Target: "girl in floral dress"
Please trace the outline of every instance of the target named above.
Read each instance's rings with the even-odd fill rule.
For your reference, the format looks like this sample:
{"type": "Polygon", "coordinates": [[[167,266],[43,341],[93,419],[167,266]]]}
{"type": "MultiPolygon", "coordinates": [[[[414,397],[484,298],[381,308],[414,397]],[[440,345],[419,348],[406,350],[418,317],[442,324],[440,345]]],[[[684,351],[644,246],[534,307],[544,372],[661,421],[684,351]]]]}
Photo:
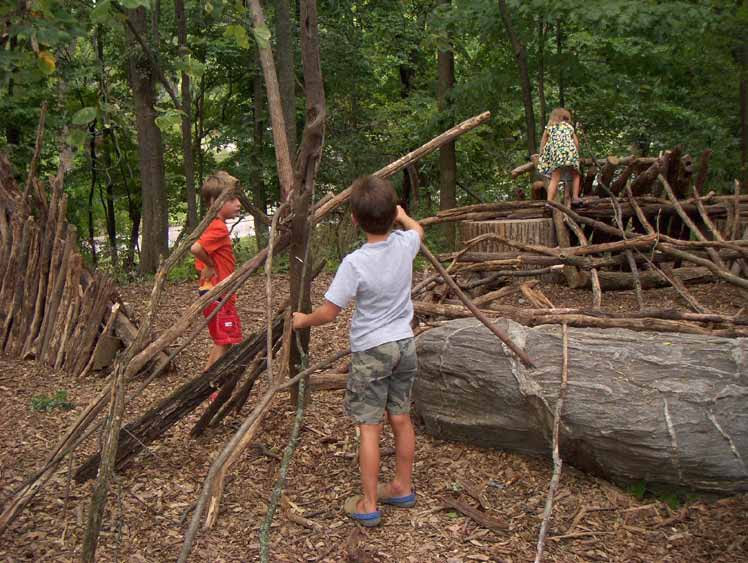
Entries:
{"type": "Polygon", "coordinates": [[[581,203],[579,196],[580,192],[581,178],[579,171],[579,142],[572,125],[570,112],[563,108],[555,108],[551,113],[548,123],[542,136],[538,163],[538,167],[542,175],[551,178],[547,190],[547,197],[548,201],[555,200],[559,182],[564,176],[564,182],[568,189],[569,179],[571,179],[573,196],[572,204],[577,205],[581,203]]]}

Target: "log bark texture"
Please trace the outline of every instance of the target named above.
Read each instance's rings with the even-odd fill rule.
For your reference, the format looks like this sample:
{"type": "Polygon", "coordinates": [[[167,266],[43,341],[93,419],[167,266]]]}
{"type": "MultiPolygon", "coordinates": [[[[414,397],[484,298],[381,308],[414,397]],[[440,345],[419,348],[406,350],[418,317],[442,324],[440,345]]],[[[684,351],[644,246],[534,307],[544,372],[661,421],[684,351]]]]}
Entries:
{"type": "MultiPolygon", "coordinates": [[[[620,482],[649,481],[725,493],[748,491],[748,473],[744,457],[748,452],[747,398],[748,394],[748,338],[731,339],[699,335],[628,331],[624,329],[569,328],[569,377],[560,442],[562,459],[581,469],[620,482]]],[[[561,326],[547,325],[529,328],[504,318],[496,322],[538,362],[536,370],[525,369],[476,319],[459,319],[418,336],[419,373],[414,389],[416,405],[428,433],[443,438],[538,455],[550,455],[553,411],[558,395],[562,351],[561,326]]]]}
{"type": "MultiPolygon", "coordinates": [[[[549,219],[538,219],[506,220],[482,221],[466,221],[460,223],[460,240],[464,242],[487,233],[492,233],[504,238],[530,244],[538,244],[550,247],[556,247],[556,239],[553,222],[549,219]]],[[[512,248],[495,239],[489,239],[480,242],[472,249],[476,252],[508,252],[512,248]]],[[[543,280],[552,281],[556,279],[555,274],[551,273],[540,276],[543,280]]],[[[520,269],[532,269],[534,266],[524,266],[520,269]]]]}

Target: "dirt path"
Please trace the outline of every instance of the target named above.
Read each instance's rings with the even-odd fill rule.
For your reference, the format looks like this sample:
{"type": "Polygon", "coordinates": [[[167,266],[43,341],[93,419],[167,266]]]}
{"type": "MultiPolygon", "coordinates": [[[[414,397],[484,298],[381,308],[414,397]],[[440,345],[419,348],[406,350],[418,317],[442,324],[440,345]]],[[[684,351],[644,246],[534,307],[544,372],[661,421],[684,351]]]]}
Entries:
{"type": "MultiPolygon", "coordinates": [[[[418,432],[415,475],[419,504],[412,510],[385,509],[382,527],[361,531],[342,515],[340,508],[346,497],[357,490],[356,434],[342,412],[342,391],[316,393],[306,418],[300,445],[290,469],[287,496],[316,527],[304,528],[280,514],[276,517],[271,552],[273,561],[488,561],[519,562],[532,561],[552,466],[550,461],[443,442],[418,432]],[[479,505],[464,489],[479,488],[486,512],[507,525],[503,532],[488,531],[454,511],[440,509],[444,495],[452,495],[473,506],[479,505]]],[[[674,509],[653,497],[642,498],[565,466],[557,496],[545,561],[696,562],[748,562],[748,495],[718,500],[693,499],[674,509]]],[[[223,426],[194,441],[187,434],[201,412],[201,408],[141,455],[119,476],[110,497],[98,554],[101,561],[156,562],[176,560],[186,523],[211,461],[241,419],[229,417],[223,426]]],[[[79,382],[31,363],[0,358],[0,391],[4,400],[0,428],[0,503],[37,466],[53,443],[88,401],[103,387],[103,380],[91,377],[79,382]],[[33,397],[65,390],[75,409],[36,413],[29,408],[33,397]]],[[[231,474],[217,527],[200,535],[193,550],[193,561],[252,561],[258,558],[258,530],[294,414],[285,396],[278,398],[254,448],[249,448],[231,474]]],[[[0,540],[0,561],[77,561],[91,484],[71,485],[66,503],[67,471],[65,467],[0,540]]],[[[128,411],[129,420],[199,371],[208,347],[207,332],[177,360],[177,373],[160,378],[128,411]]],[[[247,332],[263,326],[264,279],[254,277],[240,293],[239,309],[247,332]]],[[[313,359],[345,346],[348,314],[333,325],[314,330],[312,343],[313,359]]],[[[194,297],[193,284],[179,284],[168,289],[169,309],[157,320],[157,330],[169,326],[194,297]]],[[[734,311],[734,302],[725,286],[700,286],[697,297],[718,311],[734,311]]],[[[589,302],[588,295],[568,290],[543,288],[559,307],[589,302]]],[[[139,315],[150,288],[135,284],[122,290],[123,297],[139,315]]],[[[670,289],[647,292],[647,301],[662,308],[677,300],[670,289]]],[[[635,301],[631,291],[604,298],[606,307],[623,310],[635,301]]],[[[314,288],[318,302],[330,278],[323,275],[314,288]]],[[[93,441],[75,455],[76,464],[95,448],[93,441]]],[[[286,279],[279,277],[276,290],[279,303],[286,290],[286,279]]],[[[392,474],[394,459],[383,457],[383,475],[392,474]]],[[[393,445],[389,432],[384,447],[393,445]]]]}

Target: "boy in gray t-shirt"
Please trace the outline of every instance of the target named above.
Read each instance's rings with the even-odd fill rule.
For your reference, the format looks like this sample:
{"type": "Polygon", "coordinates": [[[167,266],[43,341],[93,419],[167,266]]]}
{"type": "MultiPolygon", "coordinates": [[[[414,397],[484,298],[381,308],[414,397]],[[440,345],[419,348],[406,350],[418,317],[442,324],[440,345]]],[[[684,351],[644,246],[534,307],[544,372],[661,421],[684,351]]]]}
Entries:
{"type": "Polygon", "coordinates": [[[344,258],[325,297],[325,303],[310,314],[293,312],[293,329],[300,329],[330,323],[352,299],[356,298],[356,310],[352,319],[350,333],[352,361],[345,399],[345,410],[360,427],[360,444],[359,459],[363,494],[350,497],[343,506],[349,516],[365,526],[376,526],[381,518],[376,502],[402,507],[414,507],[416,497],[412,485],[412,473],[415,445],[415,435],[409,412],[411,390],[417,367],[414,339],[410,325],[413,315],[413,306],[410,298],[413,260],[418,253],[423,235],[423,228],[397,205],[394,189],[388,181],[372,176],[356,179],[352,189],[351,204],[353,222],[361,227],[368,243],[344,258]],[[395,478],[388,484],[378,484],[379,464],[379,442],[385,410],[395,437],[396,461],[395,478]],[[400,223],[406,231],[390,231],[395,222],[400,223]]]}

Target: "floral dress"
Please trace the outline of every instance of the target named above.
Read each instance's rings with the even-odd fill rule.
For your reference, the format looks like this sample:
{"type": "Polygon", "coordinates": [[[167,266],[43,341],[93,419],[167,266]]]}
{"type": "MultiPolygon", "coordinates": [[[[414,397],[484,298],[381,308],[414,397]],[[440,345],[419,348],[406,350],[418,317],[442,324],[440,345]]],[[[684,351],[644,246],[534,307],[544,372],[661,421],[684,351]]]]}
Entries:
{"type": "Polygon", "coordinates": [[[542,175],[549,177],[554,170],[564,167],[571,167],[577,170],[579,169],[579,155],[574,140],[574,129],[572,125],[567,122],[561,122],[547,125],[546,129],[547,133],[547,140],[539,157],[538,166],[542,175]]]}

